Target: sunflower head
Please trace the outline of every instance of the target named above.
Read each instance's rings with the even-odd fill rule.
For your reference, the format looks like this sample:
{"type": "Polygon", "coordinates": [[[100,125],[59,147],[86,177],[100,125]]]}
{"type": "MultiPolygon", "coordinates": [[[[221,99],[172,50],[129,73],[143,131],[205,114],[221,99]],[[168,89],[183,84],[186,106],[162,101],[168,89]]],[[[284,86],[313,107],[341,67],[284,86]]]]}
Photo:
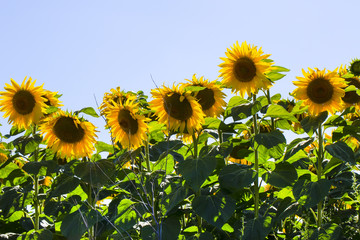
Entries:
{"type": "Polygon", "coordinates": [[[148,127],[146,123],[148,120],[145,116],[139,113],[139,108],[138,103],[135,103],[132,99],[128,99],[123,103],[117,103],[113,106],[109,107],[106,116],[109,128],[110,126],[112,136],[115,140],[115,141],[120,143],[123,148],[131,149],[135,149],[142,146],[147,137],[148,127]]]}
{"type": "Polygon", "coordinates": [[[222,91],[219,85],[214,82],[210,82],[206,79],[204,77],[196,78],[196,74],[194,74],[191,80],[185,79],[190,83],[183,84],[184,89],[193,88],[196,90],[190,90],[197,100],[201,106],[203,111],[207,117],[219,117],[224,110],[226,103],[224,99],[226,95],[222,91]]]}
{"type": "Polygon", "coordinates": [[[309,68],[309,72],[305,72],[305,70],[302,70],[304,77],[297,77],[298,81],[292,82],[298,87],[291,94],[298,100],[302,100],[302,106],[308,106],[308,113],[311,115],[317,115],[324,111],[328,111],[329,113],[333,114],[337,111],[343,110],[344,106],[341,98],[345,96],[345,91],[346,83],[344,79],[340,77],[336,71],[330,71],[326,72],[326,70],[313,69],[309,68]]]}
{"type": "Polygon", "coordinates": [[[136,100],[136,96],[134,93],[130,92],[125,92],[121,90],[120,91],[120,87],[115,88],[117,89],[111,89],[110,92],[106,92],[104,95],[102,104],[101,104],[99,109],[100,109],[102,115],[106,115],[110,107],[111,107],[117,104],[124,104],[128,99],[132,100],[136,100]]]}
{"type": "Polygon", "coordinates": [[[60,97],[57,92],[53,92],[48,90],[44,90],[44,95],[42,96],[45,100],[45,105],[46,103],[47,107],[54,107],[58,108],[62,106],[61,102],[58,98],[60,97]]]}
{"type": "Polygon", "coordinates": [[[150,103],[150,108],[154,111],[158,118],[159,122],[166,124],[169,131],[177,131],[181,133],[187,133],[192,135],[194,131],[200,130],[204,121],[204,114],[198,101],[192,96],[190,92],[184,90],[184,88],[174,85],[172,89],[165,86],[161,88],[150,91],[154,99],[150,103]]]}
{"type": "Polygon", "coordinates": [[[224,85],[231,88],[233,92],[238,92],[243,98],[246,92],[249,96],[253,93],[256,94],[259,89],[269,89],[272,85],[271,81],[264,75],[271,70],[272,62],[268,61],[269,54],[264,54],[261,48],[258,49],[255,45],[252,46],[244,41],[240,47],[237,41],[231,49],[227,49],[226,56],[219,59],[225,61],[219,65],[221,67],[220,72],[220,77],[222,77],[224,85]]]}
{"type": "Polygon", "coordinates": [[[249,153],[250,143],[248,142],[244,142],[240,144],[235,146],[234,146],[228,158],[228,161],[239,164],[246,165],[251,165],[253,164],[245,159],[243,158],[246,157],[249,153]]]}
{"type": "Polygon", "coordinates": [[[21,85],[17,84],[12,78],[11,81],[12,85],[6,84],[5,91],[0,93],[0,111],[5,111],[4,118],[9,117],[8,122],[19,128],[27,129],[33,123],[37,124],[42,116],[46,105],[45,100],[42,96],[44,95],[44,91],[42,85],[35,87],[34,85],[36,80],[32,81],[31,76],[26,82],[26,76],[21,85]]]}
{"type": "Polygon", "coordinates": [[[43,137],[48,146],[62,158],[76,158],[89,157],[94,149],[94,144],[96,141],[95,126],[91,123],[83,119],[72,113],[64,112],[61,110],[46,118],[40,126],[40,130],[43,137]]]}
{"type": "MultiPolygon", "coordinates": [[[[6,154],[1,152],[0,153],[0,165],[5,162],[8,158],[6,154]]],[[[5,147],[3,143],[1,141],[0,144],[0,148],[1,150],[5,150],[5,147]]]]}
{"type": "Polygon", "coordinates": [[[360,59],[353,59],[350,65],[350,69],[349,69],[352,74],[356,76],[360,76],[360,59]]]}

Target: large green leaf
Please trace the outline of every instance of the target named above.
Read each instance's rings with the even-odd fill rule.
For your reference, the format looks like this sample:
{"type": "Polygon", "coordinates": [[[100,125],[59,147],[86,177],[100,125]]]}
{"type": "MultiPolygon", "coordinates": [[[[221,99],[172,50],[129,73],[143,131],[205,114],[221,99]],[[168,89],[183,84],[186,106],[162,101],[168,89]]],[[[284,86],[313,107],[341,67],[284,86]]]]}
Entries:
{"type": "Polygon", "coordinates": [[[72,176],[66,175],[67,174],[63,174],[55,178],[55,179],[52,185],[52,190],[50,193],[50,197],[54,197],[69,193],[76,189],[80,182],[80,180],[79,179],[72,176]]]}
{"type": "Polygon", "coordinates": [[[300,122],[302,127],[306,133],[307,132],[310,136],[318,129],[320,123],[322,123],[327,119],[328,115],[327,111],[324,111],[315,117],[313,116],[308,116],[306,117],[300,122]]]}
{"type": "Polygon", "coordinates": [[[293,189],[293,193],[296,200],[302,205],[306,208],[309,208],[314,206],[325,198],[328,194],[331,186],[331,182],[329,180],[323,179],[322,179],[317,182],[312,182],[307,179],[301,178],[294,184],[293,189]]]}
{"type": "Polygon", "coordinates": [[[352,149],[345,143],[341,141],[338,141],[333,144],[329,145],[326,146],[325,149],[327,151],[333,156],[345,162],[347,162],[351,164],[351,165],[355,165],[356,163],[355,159],[355,155],[352,149]]]}
{"type": "Polygon", "coordinates": [[[265,217],[261,217],[249,220],[245,225],[244,232],[244,234],[241,239],[244,240],[263,240],[267,236],[271,229],[271,217],[267,216],[265,217]]]}
{"type": "Polygon", "coordinates": [[[297,172],[294,166],[286,162],[281,162],[277,164],[274,171],[265,173],[262,177],[263,178],[265,182],[277,187],[283,188],[287,186],[291,186],[297,179],[297,172]]]}
{"type": "Polygon", "coordinates": [[[298,139],[294,139],[287,147],[286,152],[284,158],[285,161],[294,155],[299,151],[303,149],[304,149],[311,144],[314,140],[313,138],[307,138],[303,139],[297,138],[298,139]]]}
{"type": "Polygon", "coordinates": [[[50,231],[46,229],[35,230],[33,229],[26,233],[24,233],[16,239],[19,240],[49,240],[53,239],[53,233],[50,231]]]}
{"type": "Polygon", "coordinates": [[[202,195],[198,196],[193,199],[192,206],[196,213],[207,221],[208,223],[213,225],[220,229],[228,220],[233,214],[235,210],[236,204],[235,200],[228,196],[220,193],[213,195],[202,195]]]}
{"type": "Polygon", "coordinates": [[[246,187],[248,187],[255,181],[256,177],[256,172],[251,169],[235,164],[231,164],[226,166],[220,171],[219,176],[219,181],[221,188],[223,188],[231,192],[235,192],[240,190],[246,187]]]}
{"type": "Polygon", "coordinates": [[[258,148],[259,152],[259,154],[262,154],[262,149],[257,147],[259,146],[257,145],[261,145],[263,146],[270,151],[268,153],[271,157],[275,158],[279,158],[283,156],[286,145],[286,139],[283,134],[279,131],[275,130],[277,131],[272,131],[268,133],[260,133],[255,135],[254,139],[256,144],[255,143],[255,148],[258,148]]]}
{"type": "Polygon", "coordinates": [[[135,203],[129,199],[122,199],[118,205],[117,207],[116,214],[115,213],[116,218],[114,222],[117,227],[122,231],[126,231],[134,226],[137,222],[137,215],[133,207],[135,203]]]}
{"type": "Polygon", "coordinates": [[[95,210],[91,209],[87,209],[83,207],[81,207],[81,208],[74,212],[68,215],[66,215],[62,222],[61,227],[61,233],[66,237],[69,239],[80,239],[82,235],[99,221],[103,219],[100,213],[95,210]]]}
{"type": "Polygon", "coordinates": [[[298,121],[295,116],[287,111],[283,106],[275,104],[269,106],[266,113],[264,117],[281,118],[279,119],[289,120],[294,122],[298,122],[298,121]]]}
{"type": "Polygon", "coordinates": [[[94,117],[98,118],[99,116],[96,112],[92,107],[85,107],[87,108],[83,108],[80,110],[75,112],[75,114],[83,113],[88,115],[94,117]]]}
{"type": "Polygon", "coordinates": [[[180,233],[181,227],[180,223],[179,218],[175,216],[173,216],[166,218],[163,222],[162,220],[161,226],[162,232],[161,230],[162,238],[160,239],[173,240],[177,240],[180,233]]]}
{"type": "Polygon", "coordinates": [[[231,116],[232,116],[234,121],[238,121],[239,120],[244,119],[253,115],[261,109],[261,103],[257,101],[254,103],[247,103],[241,104],[232,108],[231,111],[231,116]]]}
{"type": "Polygon", "coordinates": [[[77,165],[75,169],[75,174],[79,177],[84,181],[96,187],[100,187],[109,182],[113,176],[115,172],[115,167],[114,165],[111,161],[104,159],[94,162],[83,162],[77,165]]]}
{"type": "Polygon", "coordinates": [[[206,157],[194,159],[191,157],[188,158],[184,161],[179,163],[178,168],[178,172],[183,176],[186,181],[187,184],[195,191],[197,191],[201,186],[209,175],[213,172],[216,167],[217,161],[215,157],[211,156],[206,157]]]}

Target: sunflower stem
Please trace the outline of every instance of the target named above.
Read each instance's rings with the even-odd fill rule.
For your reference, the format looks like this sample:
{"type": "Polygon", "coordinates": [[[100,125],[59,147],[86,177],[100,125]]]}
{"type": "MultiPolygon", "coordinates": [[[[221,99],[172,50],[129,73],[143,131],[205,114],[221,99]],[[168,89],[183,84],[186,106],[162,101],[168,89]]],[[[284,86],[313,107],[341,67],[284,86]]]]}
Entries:
{"type": "Polygon", "coordinates": [[[197,147],[198,143],[198,140],[195,134],[195,133],[194,131],[192,135],[194,148],[193,154],[193,158],[196,159],[197,159],[198,155],[198,145],[197,147]]]}
{"type": "MultiPolygon", "coordinates": [[[[320,122],[318,129],[318,142],[319,140],[318,147],[319,147],[318,152],[317,172],[318,181],[322,180],[321,179],[322,173],[322,165],[324,154],[323,143],[324,141],[322,128],[322,124],[320,122]]],[[[318,203],[317,210],[318,214],[317,220],[317,224],[318,228],[320,228],[322,224],[322,207],[323,201],[321,201],[318,203]]]]}
{"type": "Polygon", "coordinates": [[[149,140],[147,140],[145,146],[145,155],[147,167],[148,171],[151,172],[150,158],[149,145],[149,140]]]}
{"type": "MultiPolygon", "coordinates": [[[[268,88],[267,93],[268,94],[265,94],[267,98],[269,106],[270,105],[272,104],[272,101],[270,95],[270,91],[268,88]]],[[[271,117],[271,123],[272,131],[276,130],[275,129],[275,122],[273,117],[271,117]]]]}
{"type": "MultiPolygon", "coordinates": [[[[40,211],[41,211],[38,197],[39,193],[39,178],[37,173],[34,177],[34,187],[35,195],[34,199],[35,217],[35,223],[34,227],[35,231],[39,230],[40,224],[39,225],[40,215],[40,211]]],[[[38,146],[37,146],[34,151],[34,162],[38,162],[38,146]]],[[[37,125],[34,125],[32,131],[33,129],[32,134],[35,139],[35,137],[37,129],[37,125]]]]}
{"type": "MultiPolygon", "coordinates": [[[[259,172],[258,153],[258,151],[256,147],[254,150],[255,160],[255,164],[254,164],[256,175],[257,175],[255,179],[254,186],[254,192],[255,190],[254,198],[254,202],[255,218],[258,218],[259,214],[259,181],[258,177],[259,172]]],[[[254,135],[256,136],[258,133],[257,119],[257,115],[256,112],[253,116],[254,128],[254,135]]],[[[253,94],[253,101],[255,104],[256,98],[256,94],[253,94]]]]}

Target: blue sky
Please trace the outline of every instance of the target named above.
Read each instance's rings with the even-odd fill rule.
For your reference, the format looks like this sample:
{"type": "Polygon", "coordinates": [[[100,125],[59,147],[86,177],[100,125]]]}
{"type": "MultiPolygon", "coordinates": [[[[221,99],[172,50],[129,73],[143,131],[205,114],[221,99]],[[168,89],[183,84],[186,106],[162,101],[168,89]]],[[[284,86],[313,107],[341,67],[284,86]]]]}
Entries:
{"type": "MultiPolygon", "coordinates": [[[[0,1],[0,85],[1,91],[6,83],[10,83],[10,77],[20,83],[27,76],[37,80],[37,84],[44,84],[44,88],[64,94],[61,98],[65,109],[74,111],[86,107],[96,107],[94,95],[100,103],[104,93],[118,86],[122,89],[135,91],[142,90],[148,95],[155,86],[151,79],[151,75],[157,85],[170,85],[189,79],[195,73],[211,80],[217,79],[219,72],[220,57],[225,56],[225,51],[237,41],[241,42],[245,41],[262,47],[265,53],[270,54],[276,64],[289,68],[291,71],[271,89],[271,93],[281,93],[284,99],[294,88],[292,83],[296,76],[300,76],[302,68],[313,67],[333,69],[342,64],[348,64],[355,56],[360,58],[359,33],[359,1],[308,1],[213,1],[209,0],[155,1],[94,1],[90,0],[76,1],[4,1],[0,1]]],[[[103,120],[88,117],[99,129],[99,140],[109,142],[109,136],[103,126],[103,120]]],[[[8,132],[9,126],[6,119],[0,118],[0,131],[4,133],[8,132]]]]}

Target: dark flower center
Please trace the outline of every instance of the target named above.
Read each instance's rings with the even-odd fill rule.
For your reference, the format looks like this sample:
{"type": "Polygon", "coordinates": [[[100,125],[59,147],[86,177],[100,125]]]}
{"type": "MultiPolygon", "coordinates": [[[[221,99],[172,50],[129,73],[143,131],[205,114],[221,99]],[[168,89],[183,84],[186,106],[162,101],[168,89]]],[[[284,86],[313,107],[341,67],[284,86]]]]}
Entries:
{"type": "Polygon", "coordinates": [[[357,76],[360,76],[360,60],[357,60],[353,62],[350,67],[350,72],[357,76]]]}
{"type": "Polygon", "coordinates": [[[332,99],[332,98],[334,91],[333,87],[329,81],[329,80],[319,77],[321,78],[317,78],[310,82],[307,88],[307,94],[310,100],[315,103],[320,104],[322,104],[332,99]]]}
{"type": "Polygon", "coordinates": [[[191,118],[193,111],[191,105],[187,99],[187,98],[177,93],[173,93],[171,96],[165,96],[164,99],[164,107],[166,112],[172,117],[176,119],[181,121],[185,121],[191,118]],[[183,98],[181,102],[180,100],[181,96],[183,98]]]}
{"type": "MultiPolygon", "coordinates": [[[[347,91],[349,92],[345,92],[345,94],[343,98],[342,99],[345,103],[354,104],[360,102],[360,96],[355,92],[357,91],[347,91]]],[[[348,86],[354,86],[358,89],[360,89],[360,82],[353,78],[349,78],[351,79],[346,79],[349,83],[348,82],[348,86]]]]}
{"type": "Polygon", "coordinates": [[[207,110],[211,108],[215,103],[214,93],[213,90],[209,89],[210,88],[206,88],[202,90],[201,90],[197,93],[196,97],[203,110],[207,110]]]}
{"type": "Polygon", "coordinates": [[[36,102],[34,96],[28,91],[24,90],[20,90],[14,94],[12,101],[13,107],[15,108],[16,112],[22,115],[26,115],[31,113],[33,110],[35,106],[36,102]]]}
{"type": "Polygon", "coordinates": [[[80,142],[83,138],[85,134],[84,128],[83,130],[80,125],[76,125],[73,118],[71,117],[66,117],[64,116],[59,118],[54,126],[54,131],[56,136],[62,141],[68,143],[75,143],[80,142]]]}
{"type": "Polygon", "coordinates": [[[134,119],[131,115],[130,111],[126,109],[123,109],[119,111],[118,116],[118,121],[121,128],[128,134],[129,134],[133,135],[137,133],[138,129],[138,124],[137,119],[134,119]]]}
{"type": "Polygon", "coordinates": [[[256,67],[253,61],[247,57],[242,57],[237,60],[234,65],[233,72],[237,80],[241,82],[249,82],[253,80],[253,79],[256,75],[256,67]]]}

